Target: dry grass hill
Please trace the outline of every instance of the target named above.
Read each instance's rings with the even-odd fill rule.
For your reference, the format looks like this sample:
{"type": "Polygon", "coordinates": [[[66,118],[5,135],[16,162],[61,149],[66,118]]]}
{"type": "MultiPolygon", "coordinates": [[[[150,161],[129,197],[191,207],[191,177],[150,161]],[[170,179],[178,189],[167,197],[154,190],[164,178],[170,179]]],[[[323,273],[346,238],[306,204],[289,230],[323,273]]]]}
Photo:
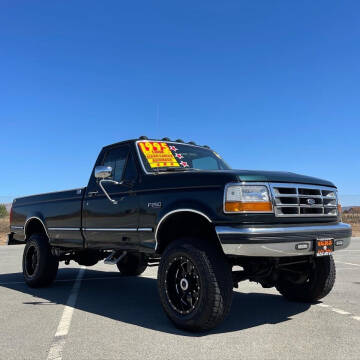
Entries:
{"type": "Polygon", "coordinates": [[[9,232],[9,217],[7,216],[3,218],[0,218],[0,245],[2,245],[6,243],[7,239],[7,235],[9,232]]]}
{"type": "Polygon", "coordinates": [[[348,223],[352,225],[353,231],[353,236],[360,236],[360,206],[355,206],[343,211],[342,221],[346,223],[348,223]]]}

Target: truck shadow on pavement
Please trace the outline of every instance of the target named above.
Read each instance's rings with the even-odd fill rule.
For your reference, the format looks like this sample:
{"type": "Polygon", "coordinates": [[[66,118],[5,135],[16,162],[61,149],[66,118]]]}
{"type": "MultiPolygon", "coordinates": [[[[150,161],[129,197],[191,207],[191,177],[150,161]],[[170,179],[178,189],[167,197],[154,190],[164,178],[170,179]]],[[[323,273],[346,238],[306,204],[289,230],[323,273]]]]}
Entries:
{"type": "MultiPolygon", "coordinates": [[[[119,321],[121,327],[121,322],[135,325],[149,329],[178,335],[195,337],[209,334],[224,333],[238,331],[266,324],[275,324],[291,320],[291,317],[307,310],[311,304],[288,302],[281,296],[261,293],[261,286],[258,293],[248,293],[234,292],[232,308],[228,318],[216,329],[207,333],[189,333],[176,329],[168,319],[162,309],[158,296],[156,279],[145,277],[122,277],[116,272],[106,272],[87,269],[84,276],[75,308],[83,311],[119,321]]],[[[23,280],[22,273],[0,274],[0,287],[11,289],[32,296],[32,298],[21,296],[17,297],[13,295],[13,302],[17,301],[26,307],[17,316],[24,316],[23,311],[31,311],[33,306],[51,306],[57,304],[65,304],[77,274],[79,268],[63,268],[59,270],[56,282],[50,288],[33,289],[28,287],[23,280]]]]}

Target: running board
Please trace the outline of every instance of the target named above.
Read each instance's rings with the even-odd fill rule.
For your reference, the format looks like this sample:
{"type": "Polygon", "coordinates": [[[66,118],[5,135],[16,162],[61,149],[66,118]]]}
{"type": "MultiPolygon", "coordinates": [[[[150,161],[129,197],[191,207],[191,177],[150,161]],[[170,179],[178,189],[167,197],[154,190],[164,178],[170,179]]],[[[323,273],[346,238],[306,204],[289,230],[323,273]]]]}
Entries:
{"type": "Polygon", "coordinates": [[[104,260],[104,264],[110,265],[114,265],[121,261],[127,254],[127,251],[112,251],[112,253],[104,260]]]}

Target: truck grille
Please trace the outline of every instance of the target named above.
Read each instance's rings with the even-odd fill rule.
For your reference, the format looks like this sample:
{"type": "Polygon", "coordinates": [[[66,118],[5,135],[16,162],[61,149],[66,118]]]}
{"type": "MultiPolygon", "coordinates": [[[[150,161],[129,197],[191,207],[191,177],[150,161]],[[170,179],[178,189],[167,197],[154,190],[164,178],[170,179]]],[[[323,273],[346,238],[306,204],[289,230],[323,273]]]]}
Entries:
{"type": "Polygon", "coordinates": [[[329,187],[300,184],[270,184],[274,206],[275,215],[279,217],[297,217],[338,216],[338,211],[337,207],[338,203],[336,189],[329,187]]]}

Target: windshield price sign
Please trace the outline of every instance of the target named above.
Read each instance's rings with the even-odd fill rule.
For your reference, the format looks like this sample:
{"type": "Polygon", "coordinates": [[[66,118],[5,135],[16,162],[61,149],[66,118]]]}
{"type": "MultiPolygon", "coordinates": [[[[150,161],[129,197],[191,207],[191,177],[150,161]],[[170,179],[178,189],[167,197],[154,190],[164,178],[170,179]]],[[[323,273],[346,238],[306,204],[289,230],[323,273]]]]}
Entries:
{"type": "Polygon", "coordinates": [[[139,142],[138,145],[140,149],[146,158],[151,168],[168,167],[179,167],[180,165],[176,160],[167,143],[163,142],[152,142],[139,142]]]}

